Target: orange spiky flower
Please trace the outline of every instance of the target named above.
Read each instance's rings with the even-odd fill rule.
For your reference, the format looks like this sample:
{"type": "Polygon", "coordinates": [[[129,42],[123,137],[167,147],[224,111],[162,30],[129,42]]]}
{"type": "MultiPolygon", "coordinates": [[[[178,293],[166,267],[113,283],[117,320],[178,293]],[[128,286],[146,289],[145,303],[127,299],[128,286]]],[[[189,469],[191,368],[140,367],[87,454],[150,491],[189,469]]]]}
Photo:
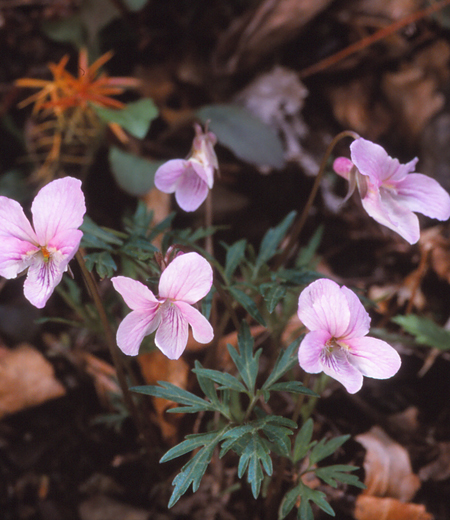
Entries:
{"type": "MultiPolygon", "coordinates": [[[[107,52],[89,66],[86,49],[81,49],[79,54],[78,69],[78,78],[65,69],[70,57],[66,55],[56,64],[51,62],[48,66],[53,76],[53,80],[23,78],[16,81],[16,86],[28,88],[40,88],[38,92],[27,98],[18,105],[20,109],[34,102],[33,117],[45,121],[33,128],[31,137],[36,150],[46,150],[46,159],[35,175],[39,178],[51,177],[60,164],[65,162],[82,163],[89,153],[80,154],[80,147],[88,149],[101,133],[103,125],[95,111],[95,106],[113,109],[121,109],[125,107],[123,103],[111,97],[122,94],[127,88],[137,88],[140,83],[137,79],[129,77],[109,77],[99,69],[112,57],[112,52],[107,52]],[[63,154],[61,148],[75,149],[75,155],[63,154]]],[[[109,123],[110,128],[122,142],[127,139],[126,134],[117,123],[109,123]]]]}

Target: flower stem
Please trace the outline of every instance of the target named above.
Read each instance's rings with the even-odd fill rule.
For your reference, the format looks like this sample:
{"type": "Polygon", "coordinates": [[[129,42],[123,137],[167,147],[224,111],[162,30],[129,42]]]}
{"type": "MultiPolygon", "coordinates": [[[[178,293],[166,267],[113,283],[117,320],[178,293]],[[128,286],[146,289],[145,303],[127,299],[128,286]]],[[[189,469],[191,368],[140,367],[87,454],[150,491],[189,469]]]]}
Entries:
{"type": "Polygon", "coordinates": [[[308,216],[310,210],[315,198],[327,164],[329,157],[337,143],[342,139],[346,137],[352,137],[355,139],[359,138],[358,134],[352,131],[343,131],[334,138],[327,148],[323,158],[311,192],[300,216],[294,223],[288,242],[283,251],[276,261],[273,267],[273,270],[277,270],[280,266],[284,264],[289,257],[293,249],[297,244],[298,238],[302,230],[308,216]]]}
{"type": "Polygon", "coordinates": [[[151,438],[150,431],[143,416],[139,412],[139,410],[134,401],[128,388],[126,380],[126,376],[124,368],[107,315],[101,299],[97,284],[91,272],[88,271],[83,256],[79,249],[76,254],[76,258],[80,267],[84,281],[97,310],[104,332],[106,341],[116,370],[118,381],[122,391],[125,403],[132,417],[139,432],[147,446],[150,454],[154,450],[155,440],[151,438]]]}

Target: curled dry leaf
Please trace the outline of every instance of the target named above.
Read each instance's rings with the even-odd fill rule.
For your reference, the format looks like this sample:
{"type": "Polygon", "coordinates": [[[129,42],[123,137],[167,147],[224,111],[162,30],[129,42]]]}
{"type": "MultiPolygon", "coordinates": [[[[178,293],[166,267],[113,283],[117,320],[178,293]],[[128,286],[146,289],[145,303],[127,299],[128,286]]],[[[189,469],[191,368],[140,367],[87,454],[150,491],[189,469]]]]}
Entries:
{"type": "Polygon", "coordinates": [[[411,500],[420,486],[420,479],[412,471],[411,465],[408,453],[402,446],[394,441],[379,427],[373,427],[369,432],[357,436],[356,440],[365,447],[367,451],[364,462],[364,468],[366,473],[365,482],[364,482],[367,487],[362,493],[364,495],[395,498],[405,502],[411,500]]]}
{"type": "MultiPolygon", "coordinates": [[[[188,389],[189,365],[181,358],[177,360],[169,360],[159,349],[149,353],[139,355],[137,358],[146,384],[153,385],[157,385],[157,381],[166,381],[184,389],[188,389]]],[[[156,412],[157,422],[159,426],[163,437],[167,443],[173,444],[177,441],[178,426],[179,422],[184,414],[166,414],[167,409],[177,407],[178,403],[161,398],[151,397],[156,412]]]]}
{"type": "Polygon", "coordinates": [[[393,498],[383,498],[364,495],[362,494],[357,497],[354,515],[355,520],[433,520],[433,516],[426,511],[425,506],[419,504],[405,503],[393,498]]]}
{"type": "Polygon", "coordinates": [[[428,254],[428,260],[430,265],[437,275],[450,283],[450,237],[444,232],[444,226],[440,225],[424,230],[421,234],[419,241],[419,246],[421,250],[422,254],[428,254]]]}
{"type": "Polygon", "coordinates": [[[14,413],[29,407],[36,406],[52,399],[64,396],[66,392],[64,387],[55,377],[53,366],[45,358],[40,352],[30,345],[23,344],[12,350],[0,346],[0,418],[8,414],[14,413]]]}

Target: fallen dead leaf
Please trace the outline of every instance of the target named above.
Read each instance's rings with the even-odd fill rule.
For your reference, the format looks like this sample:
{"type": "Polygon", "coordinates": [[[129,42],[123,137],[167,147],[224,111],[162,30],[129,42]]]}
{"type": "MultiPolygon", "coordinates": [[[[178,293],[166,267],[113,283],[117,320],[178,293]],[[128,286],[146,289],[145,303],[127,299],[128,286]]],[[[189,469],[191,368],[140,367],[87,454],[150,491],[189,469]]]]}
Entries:
{"type": "MultiPolygon", "coordinates": [[[[166,381],[175,385],[183,389],[187,389],[188,385],[189,367],[187,363],[181,358],[177,360],[170,360],[158,350],[148,353],[139,355],[137,359],[143,376],[146,383],[150,385],[156,385],[158,381],[166,381]]],[[[151,397],[157,416],[157,421],[164,439],[170,444],[175,443],[177,439],[178,425],[184,414],[166,414],[167,410],[179,406],[177,403],[166,399],[151,397]]]]}
{"type": "Polygon", "coordinates": [[[8,414],[12,414],[29,407],[40,405],[48,400],[64,396],[66,392],[65,388],[55,377],[53,366],[45,358],[40,352],[30,345],[23,344],[12,350],[0,346],[0,418],[8,414]]]}
{"type": "Polygon", "coordinates": [[[422,254],[428,254],[428,260],[431,267],[436,272],[438,276],[450,283],[450,239],[444,230],[443,226],[439,225],[430,228],[423,231],[419,240],[419,244],[422,254]]]}
{"type": "Polygon", "coordinates": [[[364,462],[364,467],[366,474],[365,481],[366,489],[361,493],[364,495],[395,498],[406,502],[411,500],[421,485],[420,480],[412,471],[411,465],[408,453],[402,446],[394,441],[380,428],[375,426],[369,431],[356,437],[356,441],[363,445],[367,451],[364,462]]]}
{"type": "Polygon", "coordinates": [[[106,519],[111,520],[148,520],[149,516],[149,511],[129,505],[103,495],[99,495],[88,499],[81,503],[79,507],[79,513],[81,520],[102,520],[106,519]]]}
{"type": "Polygon", "coordinates": [[[409,503],[405,503],[393,498],[383,498],[364,495],[362,494],[357,497],[354,515],[355,520],[433,520],[433,516],[427,512],[424,505],[409,503]]]}

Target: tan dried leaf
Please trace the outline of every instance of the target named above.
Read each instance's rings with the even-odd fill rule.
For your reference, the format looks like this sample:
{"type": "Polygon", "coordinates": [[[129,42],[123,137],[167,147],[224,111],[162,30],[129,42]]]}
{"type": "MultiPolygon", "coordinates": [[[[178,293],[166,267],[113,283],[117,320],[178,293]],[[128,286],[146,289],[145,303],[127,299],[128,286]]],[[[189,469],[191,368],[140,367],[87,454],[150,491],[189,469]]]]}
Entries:
{"type": "Polygon", "coordinates": [[[361,494],[357,497],[354,515],[355,520],[433,520],[433,516],[426,511],[425,506],[421,504],[405,503],[393,498],[384,498],[369,496],[361,494]]]}
{"type": "Polygon", "coordinates": [[[379,427],[374,427],[369,431],[354,438],[367,449],[367,451],[364,462],[364,468],[366,473],[365,482],[367,488],[361,493],[365,495],[396,498],[405,502],[411,500],[421,485],[420,480],[412,471],[411,465],[408,453],[402,446],[394,441],[379,427]]]}
{"type": "Polygon", "coordinates": [[[23,344],[12,350],[0,346],[0,418],[8,414],[14,413],[29,407],[40,405],[48,400],[64,396],[66,392],[65,388],[55,377],[53,367],[40,352],[30,345],[23,344]]]}

